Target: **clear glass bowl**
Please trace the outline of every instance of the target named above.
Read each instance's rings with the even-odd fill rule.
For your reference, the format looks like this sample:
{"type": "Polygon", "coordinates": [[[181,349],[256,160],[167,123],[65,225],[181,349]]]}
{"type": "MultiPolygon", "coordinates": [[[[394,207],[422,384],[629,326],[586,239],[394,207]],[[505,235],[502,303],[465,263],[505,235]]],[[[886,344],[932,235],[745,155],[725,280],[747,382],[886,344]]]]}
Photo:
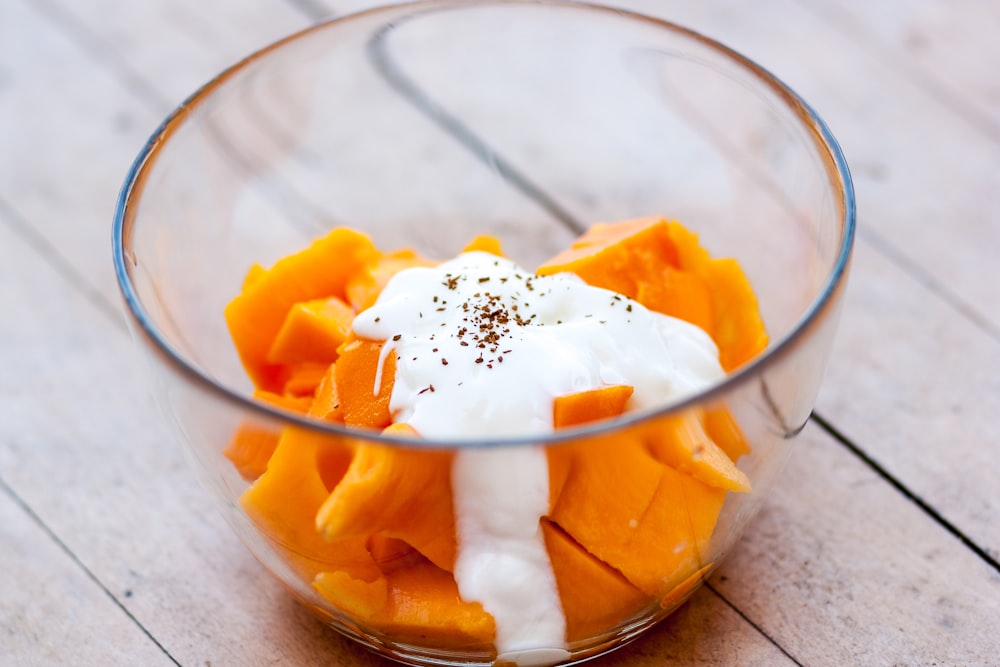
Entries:
{"type": "MultiPolygon", "coordinates": [[[[529,268],[557,252],[592,223],[657,214],[682,221],[715,256],[737,257],[755,290],[770,339],[769,348],[708,390],[682,402],[546,437],[422,443],[417,457],[470,451],[515,452],[531,448],[556,458],[571,450],[584,461],[604,461],[577,509],[634,559],[611,567],[566,560],[564,552],[549,548],[564,603],[568,637],[541,651],[499,655],[527,665],[582,660],[622,645],[680,606],[732,549],[769,490],[814,402],[839,316],[854,231],[854,199],[845,159],[827,127],[807,104],[765,70],[729,49],[679,26],[622,11],[571,3],[434,1],[377,9],[323,23],[257,52],[215,78],[177,109],[152,136],[127,175],[114,220],[114,261],[135,338],[151,359],[155,390],[204,484],[235,531],[265,567],[333,628],[388,656],[415,664],[489,664],[499,659],[494,639],[435,608],[425,610],[431,630],[402,617],[405,594],[420,612],[420,590],[448,592],[448,572],[439,587],[386,583],[394,612],[373,612],[337,577],[327,580],[324,595],[313,581],[347,557],[315,535],[292,539],[295,528],[246,511],[245,493],[250,486],[224,453],[238,429],[293,439],[305,470],[298,492],[303,531],[313,524],[315,504],[338,483],[324,476],[324,452],[377,448],[413,454],[413,443],[316,421],[252,398],[252,387],[231,342],[222,313],[253,262],[267,266],[339,224],[365,231],[383,249],[410,246],[431,257],[452,257],[476,234],[498,235],[510,256],[529,268]],[[659,508],[650,491],[676,493],[659,467],[652,474],[613,466],[645,438],[670,432],[684,416],[725,415],[711,433],[718,441],[738,428],[751,448],[737,463],[752,483],[752,493],[718,492],[717,515],[706,519],[673,504],[683,521],[703,525],[698,535],[669,523],[649,525],[632,505],[659,508]],[[659,578],[638,597],[621,591],[618,571],[648,567],[659,578]]],[[[422,498],[408,499],[418,514],[422,498]]]]}

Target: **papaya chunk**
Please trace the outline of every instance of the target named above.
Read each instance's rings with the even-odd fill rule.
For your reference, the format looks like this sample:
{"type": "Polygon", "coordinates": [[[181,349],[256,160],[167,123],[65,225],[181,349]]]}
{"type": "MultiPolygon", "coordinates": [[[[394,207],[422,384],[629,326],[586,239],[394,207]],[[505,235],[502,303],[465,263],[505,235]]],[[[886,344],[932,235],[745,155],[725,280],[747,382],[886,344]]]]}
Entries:
{"type": "Polygon", "coordinates": [[[705,430],[701,411],[691,410],[677,416],[658,420],[646,428],[646,439],[654,458],[710,486],[736,492],[746,492],[750,490],[750,481],[728,455],[712,439],[705,430]]]}
{"type": "Polygon", "coordinates": [[[368,236],[348,228],[336,228],[301,251],[281,259],[270,268],[246,282],[246,288],[227,305],[224,312],[231,337],[244,367],[256,386],[274,391],[281,387],[282,365],[268,362],[267,355],[289,311],[294,304],[314,299],[334,297],[345,298],[344,289],[351,276],[377,256],[378,252],[368,236]]]}
{"type": "Polygon", "coordinates": [[[656,568],[656,563],[644,561],[643,553],[628,553],[629,549],[639,546],[628,540],[647,512],[667,467],[654,459],[638,439],[603,437],[583,443],[550,448],[549,457],[573,457],[568,464],[569,472],[548,517],[593,555],[621,572],[634,584],[639,585],[628,570],[639,570],[638,580],[644,581],[652,577],[645,571],[656,568]]]}
{"type": "Polygon", "coordinates": [[[659,281],[640,283],[635,299],[649,309],[689,322],[697,326],[711,336],[714,330],[712,296],[704,280],[694,273],[671,268],[667,268],[659,281]]]}
{"type": "Polygon", "coordinates": [[[674,220],[667,224],[669,237],[677,252],[679,268],[697,275],[704,281],[711,296],[712,310],[712,329],[708,330],[719,349],[721,365],[726,372],[730,372],[762,351],[768,345],[768,339],[759,311],[757,300],[748,280],[736,260],[729,258],[712,259],[707,252],[699,243],[697,235],[674,220]]]}
{"type": "Polygon", "coordinates": [[[331,364],[327,368],[315,392],[308,414],[319,419],[341,422],[343,421],[343,410],[340,400],[335,377],[335,365],[331,364]]]}
{"type": "Polygon", "coordinates": [[[371,581],[354,577],[346,571],[338,570],[317,573],[312,585],[321,595],[340,609],[358,618],[368,619],[373,617],[385,608],[389,600],[388,583],[384,577],[379,577],[371,581]]]}
{"type": "Polygon", "coordinates": [[[697,235],[676,222],[656,217],[651,217],[612,223],[595,224],[566,250],[547,261],[537,271],[540,276],[570,271],[592,285],[609,289],[636,300],[651,309],[692,322],[710,334],[719,348],[721,365],[728,373],[765,349],[768,341],[754,293],[739,264],[732,258],[713,259],[699,243],[697,235]]]}
{"type": "Polygon", "coordinates": [[[735,462],[742,456],[751,453],[751,447],[748,440],[740,427],[728,409],[722,406],[707,408],[704,413],[705,417],[705,429],[713,441],[735,462]]]}
{"type": "Polygon", "coordinates": [[[547,550],[549,554],[566,621],[567,642],[590,638],[610,630],[650,604],[650,598],[630,583],[618,572],[594,557],[562,530],[549,521],[542,519],[541,526],[547,550]]]}
{"type": "Polygon", "coordinates": [[[372,581],[382,575],[367,549],[365,538],[352,538],[329,542],[316,531],[314,517],[329,494],[329,486],[338,482],[347,470],[352,457],[352,448],[343,442],[298,429],[285,428],[265,472],[241,495],[240,504],[250,518],[294,570],[311,581],[319,571],[341,570],[366,581],[372,581]]]}
{"type": "Polygon", "coordinates": [[[663,218],[651,217],[613,223],[599,223],[592,226],[567,249],[541,265],[536,272],[540,275],[549,275],[561,272],[574,273],[591,285],[611,290],[628,297],[636,298],[641,284],[658,282],[666,268],[677,266],[677,255],[669,236],[667,224],[663,218]]]}
{"type": "MultiPolygon", "coordinates": [[[[248,421],[240,424],[223,453],[233,464],[241,476],[248,481],[256,480],[266,469],[268,461],[276,448],[280,437],[279,431],[248,421]]],[[[254,398],[291,411],[306,413],[312,400],[308,397],[288,396],[255,389],[254,398]]]]}
{"type": "Polygon", "coordinates": [[[409,249],[401,249],[380,256],[362,267],[349,278],[345,287],[346,300],[356,312],[360,312],[374,304],[384,287],[394,275],[405,269],[419,267],[428,267],[437,263],[424,257],[409,249]]]}
{"type": "Polygon", "coordinates": [[[241,291],[245,291],[268,271],[258,263],[253,263],[246,273],[241,287],[241,291]]]}
{"type": "Polygon", "coordinates": [[[393,538],[380,534],[374,534],[369,537],[368,544],[368,549],[373,559],[383,573],[390,574],[396,570],[418,564],[424,557],[415,549],[403,540],[393,538]]]}
{"type": "Polygon", "coordinates": [[[340,346],[338,360],[335,366],[335,379],[344,421],[346,425],[382,429],[392,422],[389,406],[395,374],[396,356],[388,353],[380,365],[380,357],[384,342],[352,338],[340,346]]]}
{"type": "Polygon", "coordinates": [[[620,415],[624,412],[626,403],[634,391],[633,387],[626,385],[611,385],[590,390],[557,396],[553,403],[553,422],[555,429],[583,424],[620,415]]]}
{"type": "Polygon", "coordinates": [[[331,363],[336,360],[338,347],[345,341],[350,331],[355,314],[350,305],[336,297],[299,302],[293,305],[288,312],[267,354],[267,362],[274,364],[293,364],[305,362],[324,363],[331,363]]]}
{"type": "Polygon", "coordinates": [[[463,250],[463,252],[473,252],[477,251],[484,252],[500,257],[504,257],[500,241],[497,237],[490,235],[477,235],[463,250]]]}
{"type": "Polygon", "coordinates": [[[685,576],[701,565],[702,552],[714,528],[726,491],[706,485],[655,460],[645,448],[640,438],[634,437],[580,445],[558,499],[549,518],[595,557],[622,573],[625,578],[647,595],[658,599],[676,585],[678,576],[685,576]]]}
{"type": "Polygon", "coordinates": [[[253,398],[293,412],[307,413],[312,401],[311,397],[305,396],[284,395],[260,389],[253,391],[253,398]]]}
{"type": "Polygon", "coordinates": [[[696,571],[687,578],[678,584],[660,600],[660,606],[665,609],[672,609],[681,605],[684,601],[707,577],[709,572],[713,569],[714,563],[708,563],[696,571]]]}
{"type": "Polygon", "coordinates": [[[330,541],[356,537],[364,538],[376,534],[403,540],[429,559],[437,566],[450,571],[454,565],[456,550],[455,525],[450,477],[453,452],[428,449],[406,449],[399,446],[360,445],[344,477],[314,515],[316,528],[330,541]]]}
{"type": "Polygon", "coordinates": [[[569,477],[578,449],[575,445],[567,443],[560,445],[553,445],[546,448],[549,477],[549,517],[558,501],[564,486],[569,477]]]}
{"type": "Polygon", "coordinates": [[[288,376],[283,387],[283,395],[287,397],[297,397],[306,398],[313,397],[322,379],[328,370],[329,364],[305,362],[290,367],[288,376]]]}
{"type": "Polygon", "coordinates": [[[649,594],[659,597],[669,593],[709,562],[709,543],[726,495],[726,490],[714,488],[669,467],[665,467],[664,474],[648,511],[639,523],[631,537],[623,542],[627,555],[619,560],[623,574],[635,585],[649,594]]]}
{"type": "Polygon", "coordinates": [[[668,237],[675,250],[678,268],[684,271],[702,275],[712,260],[707,250],[700,245],[698,235],[675,221],[665,222],[668,237]]]}
{"type": "Polygon", "coordinates": [[[385,602],[382,604],[382,587],[380,583],[366,586],[363,582],[352,582],[342,573],[324,573],[317,576],[314,585],[318,592],[336,605],[363,618],[368,626],[389,636],[396,641],[438,646],[489,649],[495,635],[495,624],[491,615],[484,611],[480,604],[462,601],[452,575],[422,557],[417,563],[391,572],[385,576],[385,602]]]}
{"type": "Polygon", "coordinates": [[[479,603],[462,601],[452,574],[425,560],[413,567],[402,568],[388,575],[390,605],[384,622],[378,624],[394,637],[407,638],[427,638],[436,643],[442,643],[447,646],[491,646],[495,633],[495,624],[492,616],[485,611],[479,603]]]}
{"type": "Polygon", "coordinates": [[[726,258],[713,261],[705,278],[713,295],[714,338],[720,350],[720,365],[728,372],[748,361],[766,348],[768,340],[757,306],[756,297],[736,260],[726,258]]]}
{"type": "Polygon", "coordinates": [[[269,460],[277,446],[280,436],[274,430],[248,422],[240,424],[223,453],[230,461],[244,480],[252,481],[258,478],[266,469],[269,460]]]}

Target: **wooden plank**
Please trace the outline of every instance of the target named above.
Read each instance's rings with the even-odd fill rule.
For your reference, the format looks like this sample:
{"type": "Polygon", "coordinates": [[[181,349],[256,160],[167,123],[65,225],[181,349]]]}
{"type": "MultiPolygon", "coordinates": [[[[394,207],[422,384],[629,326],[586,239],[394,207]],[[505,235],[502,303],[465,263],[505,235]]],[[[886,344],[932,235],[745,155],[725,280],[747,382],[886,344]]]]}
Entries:
{"type": "Polygon", "coordinates": [[[120,3],[113,0],[88,0],[84,2],[67,2],[60,0],[41,0],[31,3],[48,22],[73,35],[74,39],[120,78],[133,83],[136,92],[148,102],[156,102],[155,110],[161,117],[221,71],[257,50],[277,40],[306,27],[310,23],[300,8],[280,0],[213,0],[209,3],[192,0],[145,3],[120,3]]]}
{"type": "Polygon", "coordinates": [[[994,370],[1000,366],[1000,344],[975,324],[955,314],[950,306],[932,297],[897,266],[864,244],[858,246],[842,323],[817,409],[906,485],[996,558],[1000,552],[1000,504],[995,479],[996,443],[1000,438],[995,406],[1000,395],[994,370]]]}
{"type": "Polygon", "coordinates": [[[1000,139],[1000,83],[990,54],[996,54],[995,36],[1000,30],[1000,5],[972,0],[891,0],[874,4],[841,3],[828,0],[808,0],[805,5],[813,8],[858,45],[890,63],[939,100],[941,104],[952,108],[995,140],[1000,139]]]}
{"type": "Polygon", "coordinates": [[[176,664],[105,593],[52,539],[6,491],[0,482],[0,560],[3,564],[3,573],[0,577],[0,663],[29,667],[60,664],[134,665],[138,663],[152,665],[169,665],[176,664]]]}
{"type": "Polygon", "coordinates": [[[132,160],[160,119],[161,112],[150,111],[156,104],[123,93],[123,87],[113,72],[94,64],[71,39],[40,16],[32,3],[4,2],[4,25],[16,25],[2,46],[6,84],[0,88],[0,143],[5,158],[0,162],[0,198],[33,226],[35,231],[84,283],[111,302],[118,296],[110,258],[110,225],[117,193],[132,160]]]}
{"type": "MultiPolygon", "coordinates": [[[[3,361],[17,378],[29,378],[24,386],[3,385],[3,393],[17,397],[4,408],[16,418],[4,426],[32,436],[2,445],[0,470],[94,571],[183,662],[259,664],[274,660],[316,665],[332,653],[344,664],[365,664],[366,657],[325,632],[281,592],[246,555],[208,505],[145,396],[145,383],[120,352],[126,338],[16,240],[6,234],[0,237],[6,267],[25,281],[3,292],[3,306],[17,326],[0,330],[19,346],[6,348],[3,361]],[[70,507],[66,496],[82,499],[70,507]]],[[[988,628],[970,622],[970,611],[995,612],[995,577],[984,566],[878,480],[838,456],[820,457],[789,472],[806,487],[782,497],[783,485],[715,584],[801,662],[882,662],[885,655],[919,663],[941,655],[929,638],[946,636],[958,646],[945,662],[989,664],[982,656],[997,654],[988,628]],[[906,610],[872,606],[871,600],[891,600],[906,590],[906,610]],[[803,559],[816,560],[819,554],[837,567],[819,572],[801,567],[803,559]],[[806,484],[828,469],[845,474],[813,489],[806,484]],[[752,582],[777,580],[775,588],[761,593],[752,582]],[[885,624],[900,617],[903,634],[885,624]],[[888,507],[880,516],[869,509],[888,507]]],[[[917,459],[907,478],[940,475],[947,491],[927,490],[928,501],[950,495],[948,516],[960,490],[993,488],[965,476],[965,462],[953,468],[927,430],[949,442],[951,458],[976,460],[995,439],[985,420],[984,396],[992,395],[982,369],[957,407],[973,411],[971,422],[948,422],[940,399],[965,386],[962,374],[942,372],[939,387],[920,385],[921,376],[890,377],[913,358],[902,354],[875,374],[867,367],[890,351],[878,315],[888,308],[903,341],[925,326],[928,309],[936,325],[914,345],[927,358],[942,356],[938,370],[956,362],[960,371],[988,368],[992,357],[983,334],[967,323],[954,328],[954,315],[934,296],[881,257],[859,259],[849,303],[844,335],[832,365],[822,405],[842,429],[874,452],[890,439],[892,469],[904,458],[917,459]],[[920,386],[886,407],[881,397],[914,381],[920,386]],[[943,356],[933,337],[940,333],[949,344],[943,356]],[[838,403],[829,403],[831,389],[838,391],[838,403]]],[[[94,183],[80,187],[71,203],[24,203],[21,187],[60,190],[60,177],[74,176],[103,143],[84,146],[95,102],[84,95],[85,83],[63,103],[83,105],[88,117],[69,125],[62,136],[74,163],[48,177],[40,167],[22,177],[5,171],[6,194],[31,221],[64,220],[48,237],[89,277],[86,258],[99,245],[74,242],[71,219],[106,244],[106,227],[96,212],[108,207],[93,198],[94,183]]],[[[729,626],[732,611],[703,592],[686,611],[692,622],[680,632],[699,649],[663,638],[676,630],[671,622],[627,655],[638,664],[654,664],[672,650],[693,665],[722,655],[726,645],[750,646],[759,665],[777,656],[746,625],[729,626]],[[706,619],[721,619],[716,634],[698,633],[706,619]]],[[[96,79],[97,89],[141,110],[150,103],[121,95],[119,75],[102,77],[91,65],[71,67],[81,54],[65,48],[62,60],[45,56],[60,38],[42,34],[45,50],[23,50],[57,72],[69,66],[67,78],[96,79]]],[[[736,14],[721,23],[736,28],[749,17],[736,14]]],[[[817,42],[829,32],[804,33],[817,42]]],[[[17,157],[31,158],[26,142],[17,157]]],[[[31,117],[26,104],[18,117],[31,117]]],[[[32,102],[46,101],[40,90],[32,102]]]]}
{"type": "Polygon", "coordinates": [[[903,496],[896,492],[856,458],[811,424],[796,444],[788,466],[744,540],[711,583],[788,651],[800,664],[859,665],[994,665],[1000,648],[1000,636],[994,630],[1000,611],[1000,576],[903,496]]]}

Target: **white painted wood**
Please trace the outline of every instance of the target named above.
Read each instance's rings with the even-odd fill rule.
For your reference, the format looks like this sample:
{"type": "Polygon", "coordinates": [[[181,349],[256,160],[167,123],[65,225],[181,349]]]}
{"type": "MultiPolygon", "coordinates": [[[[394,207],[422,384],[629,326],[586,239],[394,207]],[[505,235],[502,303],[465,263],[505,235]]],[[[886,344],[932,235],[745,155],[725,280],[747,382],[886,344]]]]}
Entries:
{"type": "Polygon", "coordinates": [[[744,539],[711,582],[802,665],[994,665],[1000,647],[1000,636],[993,630],[1000,615],[1000,575],[970,551],[840,445],[811,423],[797,442],[787,469],[744,539]]]}
{"type": "Polygon", "coordinates": [[[1000,343],[970,321],[956,314],[950,306],[928,295],[922,286],[866,244],[858,246],[842,324],[818,404],[818,411],[972,539],[996,557],[1000,552],[1000,491],[994,475],[1000,440],[1000,425],[995,415],[1000,391],[995,370],[1000,367],[1000,343]]]}
{"type": "Polygon", "coordinates": [[[157,110],[163,115],[224,69],[257,50],[308,26],[311,22],[304,12],[291,3],[280,0],[255,0],[248,2],[237,0],[176,0],[172,2],[122,3],[115,0],[88,0],[81,2],[58,0],[44,0],[35,3],[37,12],[51,24],[73,33],[77,42],[84,45],[90,54],[120,78],[128,80],[141,95],[153,98],[162,108],[157,110]]]}
{"type": "Polygon", "coordinates": [[[830,0],[811,0],[805,5],[814,7],[827,20],[853,38],[860,48],[873,50],[877,55],[912,77],[917,84],[928,89],[941,98],[942,103],[968,116],[970,121],[978,124],[996,140],[1000,137],[1000,82],[994,66],[996,49],[995,39],[1000,27],[1000,4],[975,0],[888,0],[869,7],[858,3],[843,3],[830,0]]]}
{"type": "Polygon", "coordinates": [[[30,667],[59,664],[144,665],[172,665],[172,661],[156,645],[105,593],[12,498],[0,488],[0,561],[4,570],[0,574],[0,664],[30,667]]]}
{"type": "MultiPolygon", "coordinates": [[[[385,665],[332,634],[290,599],[249,556],[211,507],[149,397],[147,379],[118,318],[107,314],[117,297],[107,248],[114,197],[134,154],[171,105],[223,65],[309,20],[292,2],[235,0],[123,3],[108,0],[0,2],[0,313],[0,476],[97,579],[97,585],[16,506],[0,493],[0,634],[0,663],[160,664],[166,660],[137,622],[181,664],[385,665]],[[102,592],[102,585],[137,619],[135,623],[102,592]]],[[[892,60],[907,52],[909,30],[927,37],[927,56],[905,55],[928,77],[961,72],[962,103],[992,115],[990,67],[997,47],[977,36],[990,32],[990,3],[921,1],[922,10],[908,15],[906,3],[852,3],[843,14],[867,29],[853,36],[806,1],[684,3],[631,0],[627,5],[684,21],[760,60],[814,103],[843,141],[856,176],[864,226],[841,332],[820,401],[820,412],[877,461],[995,557],[1000,545],[999,500],[993,478],[999,432],[991,408],[999,400],[997,338],[948,302],[959,296],[996,328],[1000,295],[990,279],[1000,228],[996,224],[1000,154],[982,130],[892,60]]],[[[647,638],[596,665],[786,664],[781,648],[802,664],[993,664],[1000,647],[991,620],[1000,616],[997,572],[852,455],[810,426],[766,508],[711,585],[782,648],[772,644],[708,589],[647,638]]],[[[329,1],[330,10],[351,11],[373,3],[329,1]]]]}

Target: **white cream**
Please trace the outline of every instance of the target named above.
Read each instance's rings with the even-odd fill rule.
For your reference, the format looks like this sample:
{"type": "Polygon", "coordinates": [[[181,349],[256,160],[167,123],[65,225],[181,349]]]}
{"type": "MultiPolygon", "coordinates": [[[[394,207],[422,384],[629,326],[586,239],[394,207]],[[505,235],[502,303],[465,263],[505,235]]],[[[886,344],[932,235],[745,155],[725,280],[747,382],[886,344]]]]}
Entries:
{"type": "MultiPolygon", "coordinates": [[[[407,422],[423,436],[440,440],[544,434],[553,431],[552,406],[556,396],[620,383],[634,386],[629,409],[657,406],[701,390],[723,377],[716,347],[707,334],[689,323],[649,311],[638,303],[565,274],[538,278],[510,261],[474,251],[432,268],[413,268],[395,275],[373,307],[356,316],[353,329],[361,337],[388,341],[383,353],[396,355],[395,383],[389,405],[395,422],[407,422]]],[[[552,664],[565,658],[565,622],[538,519],[549,511],[547,458],[539,447],[461,449],[452,471],[458,545],[455,575],[463,599],[479,601],[497,622],[497,652],[520,665],[552,664]]]]}

